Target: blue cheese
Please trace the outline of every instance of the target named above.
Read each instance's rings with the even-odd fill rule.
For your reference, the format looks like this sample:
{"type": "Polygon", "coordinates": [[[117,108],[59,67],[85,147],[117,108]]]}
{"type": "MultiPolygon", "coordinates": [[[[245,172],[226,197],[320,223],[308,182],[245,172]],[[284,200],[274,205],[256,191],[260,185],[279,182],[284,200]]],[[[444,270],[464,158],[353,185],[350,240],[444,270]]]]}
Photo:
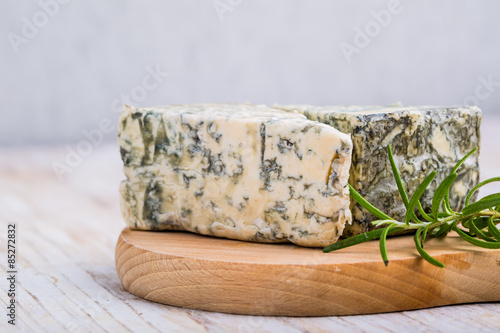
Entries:
{"type": "Polygon", "coordinates": [[[121,116],[119,126],[119,141],[126,179],[120,186],[122,211],[129,228],[148,230],[182,230],[220,237],[259,242],[292,242],[299,245],[312,247],[325,246],[336,241],[342,233],[345,225],[350,223],[349,196],[347,184],[351,162],[352,142],[349,136],[327,125],[312,121],[298,113],[282,111],[263,106],[240,104],[183,105],[148,108],[126,107],[121,116]]]}
{"type": "MultiPolygon", "coordinates": [[[[476,107],[406,107],[397,105],[388,107],[374,106],[329,106],[321,107],[302,105],[304,106],[275,106],[279,109],[303,113],[308,119],[327,124],[345,133],[350,134],[353,142],[353,152],[349,183],[370,202],[392,217],[400,220],[404,218],[405,209],[394,180],[387,153],[387,144],[391,146],[407,192],[411,194],[432,170],[437,170],[437,175],[422,198],[422,203],[425,209],[430,209],[432,196],[439,183],[448,175],[458,160],[480,144],[480,135],[481,111],[476,107]]],[[[453,209],[461,209],[468,191],[479,182],[478,154],[473,154],[459,170],[457,179],[452,189],[450,201],[453,209]]],[[[370,222],[376,218],[353,201],[351,207],[353,222],[344,229],[344,236],[348,237],[374,229],[370,222]]]]}

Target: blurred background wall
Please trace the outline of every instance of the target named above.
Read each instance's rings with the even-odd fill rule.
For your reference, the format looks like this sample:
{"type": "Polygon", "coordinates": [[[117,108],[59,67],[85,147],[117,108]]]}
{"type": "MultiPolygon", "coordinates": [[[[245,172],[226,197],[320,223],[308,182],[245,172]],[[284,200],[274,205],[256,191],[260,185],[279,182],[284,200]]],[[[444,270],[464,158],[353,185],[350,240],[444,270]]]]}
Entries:
{"type": "Polygon", "coordinates": [[[113,128],[102,132],[105,140],[115,140],[115,126],[121,103],[146,106],[162,104],[205,102],[300,103],[315,104],[388,104],[399,102],[404,104],[451,105],[474,104],[483,109],[486,120],[500,115],[500,1],[430,0],[409,1],[253,0],[185,0],[181,1],[149,0],[138,1],[56,0],[25,1],[7,0],[0,2],[0,111],[0,145],[8,145],[76,142],[100,126],[113,128]]]}

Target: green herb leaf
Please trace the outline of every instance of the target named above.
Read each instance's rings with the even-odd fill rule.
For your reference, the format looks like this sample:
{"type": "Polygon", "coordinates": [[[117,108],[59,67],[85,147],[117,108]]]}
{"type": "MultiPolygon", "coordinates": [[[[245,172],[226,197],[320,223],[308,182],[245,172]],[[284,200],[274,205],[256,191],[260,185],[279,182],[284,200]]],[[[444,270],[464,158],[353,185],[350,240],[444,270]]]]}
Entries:
{"type": "Polygon", "coordinates": [[[456,173],[452,173],[447,177],[446,177],[438,187],[435,192],[432,202],[432,206],[431,211],[435,221],[439,220],[438,219],[438,215],[439,209],[443,200],[448,193],[452,185],[456,179],[457,178],[457,174],[456,173]]]}
{"type": "Polygon", "coordinates": [[[494,218],[493,216],[489,219],[488,220],[488,230],[494,238],[498,241],[500,241],[500,231],[493,222],[494,218]]]}
{"type": "Polygon", "coordinates": [[[405,217],[405,223],[408,224],[413,216],[415,207],[417,206],[417,202],[419,202],[420,198],[436,175],[436,171],[434,171],[430,173],[418,187],[415,192],[412,196],[410,201],[407,207],[407,211],[405,217]]]}
{"type": "Polygon", "coordinates": [[[491,242],[496,242],[496,240],[488,237],[477,227],[474,220],[471,220],[469,224],[470,228],[469,230],[475,235],[480,238],[486,241],[491,242]]]}
{"type": "MultiPolygon", "coordinates": [[[[388,152],[388,155],[391,166],[393,173],[394,178],[399,192],[404,204],[405,208],[408,209],[409,202],[408,197],[405,190],[404,189],[403,183],[398,169],[395,162],[390,144],[387,148],[388,152]]],[[[414,213],[413,211],[412,214],[413,219],[417,222],[421,222],[414,213]]]]}
{"type": "Polygon", "coordinates": [[[384,228],[382,233],[380,237],[380,244],[379,242],[380,251],[382,258],[386,267],[389,263],[387,250],[386,243],[386,239],[388,234],[390,230],[394,225],[392,224],[384,228]]]}
{"type": "MultiPolygon", "coordinates": [[[[378,239],[381,235],[385,229],[377,229],[345,239],[332,244],[324,248],[322,252],[326,253],[344,248],[350,247],[367,241],[378,239]]],[[[404,230],[403,228],[393,228],[388,234],[396,233],[396,232],[404,230]]]]}
{"type": "Polygon", "coordinates": [[[463,215],[468,215],[476,213],[486,209],[488,209],[500,204],[500,193],[496,193],[496,194],[489,195],[485,197],[474,203],[468,205],[462,210],[463,215]]]}
{"type": "Polygon", "coordinates": [[[446,236],[449,232],[451,229],[451,225],[447,224],[442,224],[436,231],[433,235],[433,236],[437,238],[446,236]]]}
{"type": "Polygon", "coordinates": [[[422,231],[422,228],[418,228],[416,232],[414,238],[414,240],[417,250],[421,256],[423,258],[430,263],[438,267],[444,268],[445,266],[443,263],[432,257],[424,250],[422,245],[421,244],[420,235],[422,231]]]}
{"type": "Polygon", "coordinates": [[[422,248],[427,236],[429,230],[434,227],[434,224],[432,223],[423,228],[421,240],[421,244],[422,248]]]}
{"type": "Polygon", "coordinates": [[[422,217],[429,222],[433,222],[435,220],[425,212],[422,206],[420,201],[417,202],[418,209],[422,217]]]}
{"type": "Polygon", "coordinates": [[[500,177],[493,177],[495,178],[491,178],[479,183],[479,184],[474,187],[473,188],[468,194],[465,201],[465,205],[468,206],[469,204],[470,199],[475,192],[481,187],[490,183],[500,181],[500,177]]]}
{"type": "Polygon", "coordinates": [[[351,197],[359,204],[375,216],[381,219],[386,220],[392,220],[392,218],[382,212],[369,203],[350,185],[348,185],[351,197]]]}
{"type": "Polygon", "coordinates": [[[389,159],[392,169],[394,178],[395,178],[396,184],[404,204],[407,209],[409,203],[408,198],[403,186],[402,180],[400,176],[399,171],[395,163],[391,147],[389,144],[387,148],[388,149],[388,153],[389,159]]]}
{"type": "Polygon", "coordinates": [[[475,217],[477,218],[473,219],[474,222],[476,227],[481,230],[486,228],[488,225],[488,221],[489,217],[475,217]]]}
{"type": "MultiPolygon", "coordinates": [[[[473,153],[477,151],[478,148],[476,147],[465,156],[456,164],[451,173],[456,173],[456,172],[459,168],[473,153]]],[[[444,205],[445,210],[449,211],[450,213],[454,213],[454,212],[450,205],[449,198],[449,192],[445,194],[444,205]]]]}
{"type": "Polygon", "coordinates": [[[500,242],[490,242],[482,241],[470,236],[470,235],[455,225],[454,224],[453,229],[453,230],[457,232],[461,238],[472,244],[483,248],[496,249],[500,249],[500,242]]]}
{"type": "Polygon", "coordinates": [[[456,172],[461,165],[473,154],[479,149],[477,147],[473,149],[458,162],[453,169],[451,173],[456,173],[456,172]]]}

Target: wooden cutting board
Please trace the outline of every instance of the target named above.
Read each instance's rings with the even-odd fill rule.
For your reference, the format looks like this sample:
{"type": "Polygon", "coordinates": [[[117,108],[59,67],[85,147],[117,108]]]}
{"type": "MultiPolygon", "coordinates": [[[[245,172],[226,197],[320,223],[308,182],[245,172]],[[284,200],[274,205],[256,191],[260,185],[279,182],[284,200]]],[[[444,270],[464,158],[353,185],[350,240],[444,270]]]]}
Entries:
{"type": "Polygon", "coordinates": [[[184,232],[167,232],[133,231],[125,228],[119,237],[116,249],[116,264],[118,275],[125,289],[138,296],[153,301],[181,307],[228,313],[259,315],[314,316],[364,314],[408,310],[463,303],[500,301],[500,250],[490,250],[474,247],[453,234],[442,240],[432,239],[425,243],[426,250],[446,265],[444,269],[433,266],[419,257],[415,249],[412,236],[393,237],[388,240],[389,266],[385,266],[380,257],[377,240],[327,254],[318,249],[307,248],[286,244],[261,244],[208,237],[184,232]]]}

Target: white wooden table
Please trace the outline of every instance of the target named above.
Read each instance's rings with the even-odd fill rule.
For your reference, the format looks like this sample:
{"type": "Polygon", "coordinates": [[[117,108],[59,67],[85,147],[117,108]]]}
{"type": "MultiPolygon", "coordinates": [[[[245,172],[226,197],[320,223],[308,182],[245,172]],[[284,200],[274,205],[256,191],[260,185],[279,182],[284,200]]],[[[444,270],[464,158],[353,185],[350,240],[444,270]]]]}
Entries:
{"type": "MultiPolygon", "coordinates": [[[[160,331],[213,332],[298,332],[321,331],[350,332],[374,331],[409,332],[500,331],[500,303],[462,305],[396,313],[356,316],[311,318],[259,317],[213,313],[172,307],[143,300],[125,291],[118,280],[114,263],[114,249],[117,238],[124,225],[118,206],[118,184],[123,178],[118,150],[115,143],[106,143],[95,147],[90,155],[60,182],[51,167],[53,161],[63,162],[66,155],[65,147],[0,148],[0,294],[1,302],[0,331],[10,331],[13,327],[7,323],[8,285],[7,276],[7,225],[14,222],[17,226],[17,241],[16,328],[25,331],[113,332],[124,331],[156,332],[160,331]]],[[[484,122],[481,158],[482,178],[500,176],[500,141],[492,138],[500,122],[484,122]]],[[[500,186],[492,185],[482,195],[500,191],[500,186]]]]}

